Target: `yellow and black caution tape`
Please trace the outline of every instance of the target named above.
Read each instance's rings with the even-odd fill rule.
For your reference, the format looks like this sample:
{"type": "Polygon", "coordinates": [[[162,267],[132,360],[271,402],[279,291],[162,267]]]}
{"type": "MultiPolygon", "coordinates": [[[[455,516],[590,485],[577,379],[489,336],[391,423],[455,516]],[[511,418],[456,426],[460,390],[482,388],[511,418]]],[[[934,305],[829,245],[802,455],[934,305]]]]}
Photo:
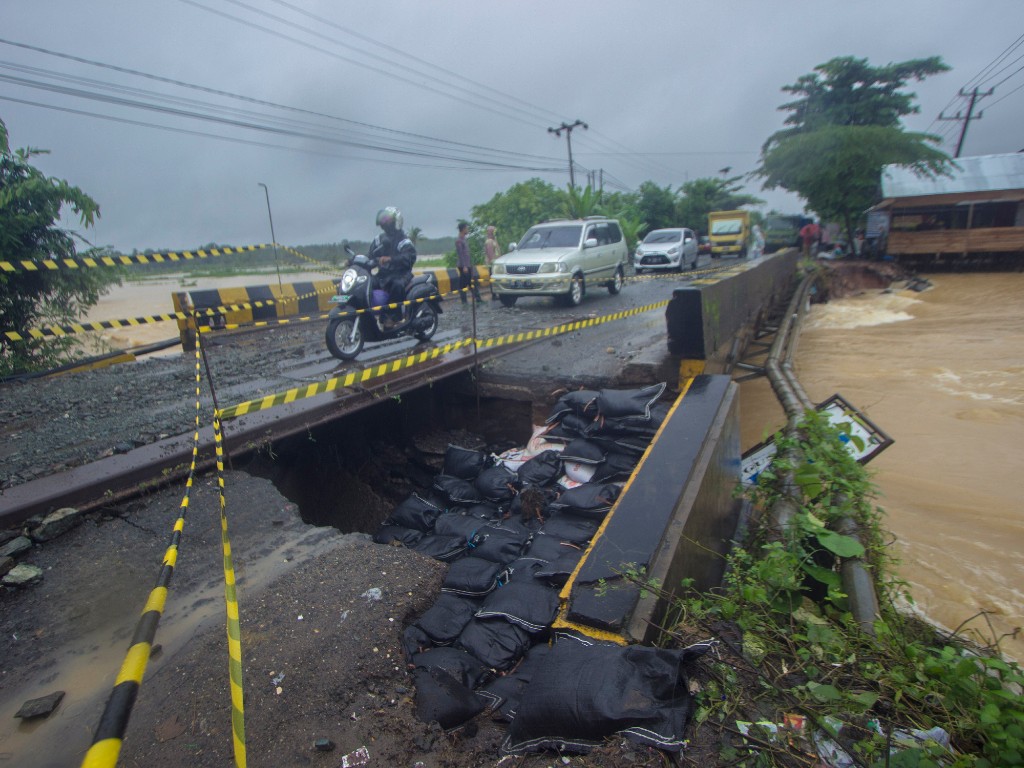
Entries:
{"type": "Polygon", "coordinates": [[[276,299],[255,300],[251,302],[213,307],[195,309],[191,312],[179,312],[131,318],[48,326],[28,329],[23,332],[15,331],[4,331],[1,335],[11,341],[23,341],[53,337],[60,337],[88,332],[135,327],[161,322],[185,320],[190,320],[195,315],[213,317],[229,312],[245,311],[255,308],[263,308],[287,304],[318,296],[333,290],[333,288],[324,288],[301,295],[286,296],[276,299]]]}
{"type": "Polygon", "coordinates": [[[433,360],[465,347],[475,344],[478,349],[488,349],[508,344],[516,344],[541,338],[555,336],[649,312],[667,306],[668,300],[594,318],[582,320],[542,329],[520,332],[487,339],[467,338],[416,354],[400,358],[318,383],[296,388],[236,404],[220,410],[219,415],[222,420],[239,417],[359,384],[433,360]]]}
{"type": "Polygon", "coordinates": [[[351,387],[388,374],[444,356],[458,349],[472,344],[472,339],[467,338],[419,353],[370,367],[361,371],[353,372],[319,383],[293,389],[267,396],[260,399],[239,403],[220,410],[219,416],[223,420],[261,411],[343,388],[351,387]]]}
{"type": "Polygon", "coordinates": [[[171,252],[149,254],[90,257],[80,257],[61,259],[46,259],[10,261],[0,261],[0,272],[12,273],[21,271],[30,272],[51,271],[63,269],[77,269],[171,263],[190,260],[211,258],[230,254],[248,252],[270,248],[271,243],[245,246],[204,249],[193,251],[171,252]]]}
{"type": "Polygon", "coordinates": [[[226,512],[223,438],[220,418],[214,410],[213,427],[216,449],[217,482],[218,486],[225,589],[226,623],[229,661],[229,677],[234,757],[236,768],[246,768],[246,748],[244,718],[244,700],[242,680],[241,635],[235,576],[226,512]]]}
{"type": "Polygon", "coordinates": [[[296,249],[278,244],[275,244],[282,250],[298,258],[311,266],[309,271],[318,272],[332,276],[336,276],[343,272],[345,268],[344,266],[337,266],[318,261],[302,253],[296,249]]]}
{"type": "Polygon", "coordinates": [[[158,625],[164,610],[170,582],[173,575],[197,465],[199,444],[201,352],[197,343],[195,372],[196,392],[196,414],[191,465],[178,517],[174,525],[170,542],[166,550],[156,585],[149,596],[135,630],[130,645],[94,734],[93,741],[82,763],[83,768],[111,768],[116,765],[129,719],[146,671],[158,625]]]}

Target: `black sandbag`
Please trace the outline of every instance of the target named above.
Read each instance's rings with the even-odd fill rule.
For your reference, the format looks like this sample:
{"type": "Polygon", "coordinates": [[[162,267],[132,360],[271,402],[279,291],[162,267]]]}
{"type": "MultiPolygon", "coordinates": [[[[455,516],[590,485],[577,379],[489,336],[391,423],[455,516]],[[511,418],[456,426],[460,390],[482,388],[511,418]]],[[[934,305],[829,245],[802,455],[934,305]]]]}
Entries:
{"type": "Polygon", "coordinates": [[[579,417],[586,417],[591,419],[597,415],[597,401],[599,392],[591,390],[574,390],[561,395],[551,410],[545,423],[549,424],[561,420],[569,413],[579,417]]]}
{"type": "Polygon", "coordinates": [[[432,487],[451,503],[469,505],[479,503],[482,499],[473,482],[452,476],[442,474],[435,476],[432,487]]]}
{"type": "Polygon", "coordinates": [[[667,387],[667,383],[663,382],[639,389],[625,390],[602,389],[599,393],[597,403],[598,411],[602,417],[639,416],[650,418],[652,407],[667,387]]]}
{"type": "Polygon", "coordinates": [[[502,570],[501,564],[478,558],[465,557],[451,564],[442,584],[441,591],[469,597],[482,597],[491,592],[497,585],[499,576],[502,570]]]}
{"type": "Polygon", "coordinates": [[[465,554],[468,545],[466,539],[460,536],[444,536],[433,534],[426,534],[411,548],[420,553],[445,562],[451,562],[461,557],[465,554]]]}
{"type": "Polygon", "coordinates": [[[546,520],[541,530],[547,535],[582,546],[590,542],[599,527],[599,521],[566,512],[561,512],[546,520]]]}
{"type": "Polygon", "coordinates": [[[477,659],[464,650],[448,647],[439,647],[430,649],[414,655],[409,663],[415,668],[430,669],[440,669],[446,672],[466,687],[472,689],[485,682],[490,678],[490,674],[477,659]]]}
{"type": "Polygon", "coordinates": [[[565,464],[574,462],[583,464],[596,465],[604,461],[606,457],[606,450],[599,445],[584,438],[577,438],[566,445],[565,449],[561,452],[560,457],[565,464]]]}
{"type": "Polygon", "coordinates": [[[506,565],[520,556],[527,543],[527,538],[514,532],[489,526],[483,526],[478,530],[469,544],[467,555],[506,565]]]}
{"type": "Polygon", "coordinates": [[[414,670],[415,698],[414,698],[417,717],[422,721],[428,723],[436,721],[445,730],[457,727],[467,722],[484,710],[485,702],[443,670],[434,668],[414,670]]]}
{"type": "Polygon", "coordinates": [[[487,453],[449,444],[446,449],[443,467],[443,474],[466,480],[473,480],[488,466],[489,458],[487,453]]]}
{"type": "Polygon", "coordinates": [[[539,532],[532,539],[524,555],[528,557],[540,559],[550,562],[556,560],[568,551],[581,551],[581,547],[546,534],[539,532]]]}
{"type": "Polygon", "coordinates": [[[409,625],[403,632],[401,643],[404,654],[407,662],[411,662],[412,657],[432,647],[433,644],[429,637],[419,628],[414,625],[409,625]]]}
{"type": "Polygon", "coordinates": [[[479,518],[455,512],[449,512],[439,516],[434,525],[434,533],[438,535],[455,536],[460,536],[468,540],[481,528],[487,523],[479,518]]]}
{"type": "MultiPolygon", "coordinates": [[[[537,580],[560,589],[568,580],[577,566],[583,555],[583,550],[572,550],[564,553],[557,559],[533,569],[531,575],[537,580]]],[[[510,578],[511,582],[515,578],[510,578]]]]}
{"type": "Polygon", "coordinates": [[[567,442],[578,437],[584,436],[588,431],[593,423],[591,419],[582,417],[572,413],[567,413],[560,420],[544,433],[543,437],[547,440],[555,440],[567,442]]]}
{"type": "Polygon", "coordinates": [[[560,637],[543,661],[522,696],[518,710],[502,749],[509,754],[548,749],[586,753],[610,737],[619,736],[666,751],[677,752],[685,745],[684,732],[693,711],[693,697],[689,692],[685,668],[688,662],[705,651],[671,650],[648,647],[576,642],[560,637]]]}
{"type": "Polygon", "coordinates": [[[498,677],[476,690],[477,695],[481,696],[486,700],[493,719],[509,722],[515,717],[521,696],[552,647],[546,643],[540,643],[531,647],[518,665],[506,674],[498,677]]]}
{"type": "Polygon", "coordinates": [[[561,459],[559,451],[549,449],[541,452],[528,460],[516,470],[521,487],[534,486],[543,487],[554,481],[561,473],[561,459]]]}
{"type": "Polygon", "coordinates": [[[506,566],[507,576],[507,583],[524,582],[533,582],[536,572],[545,567],[549,566],[548,561],[530,557],[520,557],[510,563],[506,566]]]}
{"type": "Polygon", "coordinates": [[[423,531],[417,530],[396,525],[382,525],[373,535],[374,542],[385,545],[389,545],[396,543],[411,547],[415,546],[424,535],[423,531]]]}
{"type": "MultiPolygon", "coordinates": [[[[501,518],[486,524],[492,528],[514,534],[526,541],[537,531],[540,530],[540,521],[536,520],[532,520],[528,522],[524,522],[518,513],[514,511],[516,504],[514,500],[508,512],[501,518]]],[[[520,494],[515,499],[519,499],[520,494]]]]}
{"type": "Polygon", "coordinates": [[[559,606],[559,596],[556,590],[538,583],[520,582],[511,582],[489,594],[475,615],[476,619],[491,619],[500,618],[524,629],[533,635],[547,630],[556,617],[559,606]]]}
{"type": "Polygon", "coordinates": [[[608,452],[604,461],[596,466],[590,482],[602,483],[627,477],[632,474],[639,460],[639,456],[619,450],[613,450],[608,452]]]}
{"type": "Polygon", "coordinates": [[[385,524],[394,525],[430,533],[436,520],[444,511],[440,506],[414,493],[395,507],[385,524]]]}
{"type": "Polygon", "coordinates": [[[433,645],[442,646],[454,642],[480,606],[480,602],[452,593],[441,592],[434,603],[414,624],[425,633],[433,645]]]}
{"type": "Polygon", "coordinates": [[[475,657],[486,667],[499,671],[509,670],[524,655],[531,644],[530,634],[520,627],[505,621],[478,620],[474,618],[467,625],[456,642],[456,646],[467,651],[475,657]]]}
{"type": "Polygon", "coordinates": [[[551,504],[552,508],[559,510],[569,511],[580,516],[600,521],[604,518],[620,494],[621,488],[617,485],[610,483],[595,483],[591,482],[579,485],[563,492],[556,501],[551,504]]]}
{"type": "Polygon", "coordinates": [[[504,514],[501,506],[492,502],[481,500],[480,502],[460,509],[466,516],[476,518],[482,521],[490,522],[498,520],[504,514]]]}
{"type": "Polygon", "coordinates": [[[482,498],[493,502],[501,502],[510,501],[518,490],[518,481],[517,474],[503,465],[498,465],[483,470],[474,481],[474,486],[482,498]]]}
{"type": "Polygon", "coordinates": [[[624,436],[633,435],[650,440],[657,432],[668,413],[670,406],[663,403],[657,403],[650,410],[650,416],[644,416],[602,417],[595,422],[587,434],[591,437],[596,435],[609,436],[624,436]]]}

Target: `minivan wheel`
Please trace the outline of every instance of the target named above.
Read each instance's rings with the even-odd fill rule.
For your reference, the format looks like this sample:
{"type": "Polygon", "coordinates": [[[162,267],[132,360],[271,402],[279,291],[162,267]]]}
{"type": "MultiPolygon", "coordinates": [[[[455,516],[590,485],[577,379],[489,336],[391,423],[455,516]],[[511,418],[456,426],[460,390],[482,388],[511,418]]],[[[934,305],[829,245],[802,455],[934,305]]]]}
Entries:
{"type": "Polygon", "coordinates": [[[582,301],[585,290],[582,276],[578,275],[574,275],[571,280],[568,293],[562,297],[564,303],[568,306],[578,306],[582,301]]]}
{"type": "Polygon", "coordinates": [[[516,303],[518,297],[513,295],[507,295],[503,294],[498,297],[503,307],[509,308],[513,307],[516,303]]]}
{"type": "Polygon", "coordinates": [[[617,295],[621,290],[623,283],[623,275],[621,269],[617,269],[611,282],[608,283],[608,290],[611,295],[617,295]]]}

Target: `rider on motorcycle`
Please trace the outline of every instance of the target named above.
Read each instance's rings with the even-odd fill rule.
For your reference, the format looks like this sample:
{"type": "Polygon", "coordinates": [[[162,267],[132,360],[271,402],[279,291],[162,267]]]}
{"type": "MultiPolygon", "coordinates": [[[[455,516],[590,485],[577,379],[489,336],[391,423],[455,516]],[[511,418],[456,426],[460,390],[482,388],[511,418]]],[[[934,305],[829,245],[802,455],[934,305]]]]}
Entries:
{"type": "MultiPolygon", "coordinates": [[[[390,206],[381,209],[377,214],[376,224],[384,231],[375,238],[368,251],[368,257],[377,261],[378,265],[377,283],[380,288],[388,293],[388,302],[398,302],[404,298],[406,287],[412,278],[412,268],[417,256],[415,247],[402,228],[403,222],[402,214],[397,208],[390,206]]],[[[383,326],[394,326],[402,321],[405,307],[394,310],[387,310],[387,316],[382,311],[381,320],[383,326]]]]}

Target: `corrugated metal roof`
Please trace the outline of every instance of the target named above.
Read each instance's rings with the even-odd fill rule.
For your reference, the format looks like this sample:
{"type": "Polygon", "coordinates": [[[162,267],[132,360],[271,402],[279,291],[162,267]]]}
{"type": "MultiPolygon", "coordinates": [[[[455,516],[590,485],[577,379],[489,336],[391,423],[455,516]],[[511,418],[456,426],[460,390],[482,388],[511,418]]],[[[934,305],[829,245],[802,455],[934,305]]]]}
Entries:
{"type": "Polygon", "coordinates": [[[940,176],[933,178],[918,177],[908,168],[891,165],[884,167],[882,175],[882,192],[885,199],[934,195],[985,192],[1013,189],[1024,189],[1024,152],[956,158],[955,162],[959,167],[950,168],[951,176],[940,176]]]}

